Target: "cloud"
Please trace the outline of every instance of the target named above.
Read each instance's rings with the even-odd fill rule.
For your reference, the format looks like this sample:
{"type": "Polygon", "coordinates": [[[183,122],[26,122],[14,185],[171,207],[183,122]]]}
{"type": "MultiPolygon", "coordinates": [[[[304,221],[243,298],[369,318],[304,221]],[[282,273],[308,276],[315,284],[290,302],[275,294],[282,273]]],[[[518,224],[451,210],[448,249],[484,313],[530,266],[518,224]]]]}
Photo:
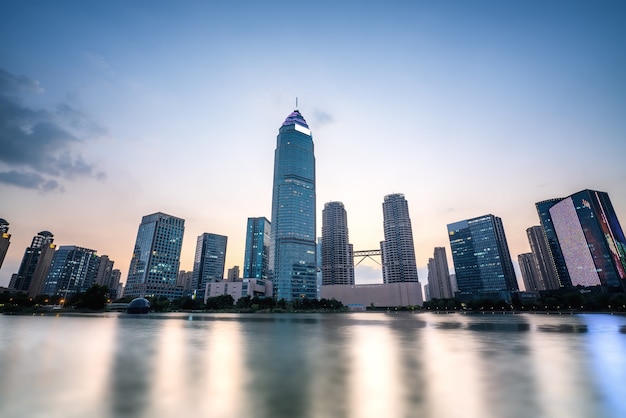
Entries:
{"type": "Polygon", "coordinates": [[[334,122],[334,119],[331,114],[325,111],[315,109],[313,115],[315,126],[320,126],[334,122]]]}
{"type": "Polygon", "coordinates": [[[43,93],[43,89],[38,82],[23,76],[15,76],[0,68],[0,151],[0,163],[9,167],[8,171],[0,172],[0,182],[23,188],[47,191],[63,191],[60,179],[73,179],[81,177],[94,177],[100,179],[104,178],[105,174],[96,170],[95,166],[84,159],[78,152],[88,141],[106,135],[106,130],[81,112],[64,103],[59,103],[54,110],[32,109],[20,103],[19,98],[25,92],[43,93]]]}
{"type": "Polygon", "coordinates": [[[0,183],[4,183],[15,186],[28,189],[36,189],[42,191],[64,191],[63,187],[55,180],[47,180],[42,176],[36,173],[28,172],[30,173],[22,173],[14,170],[6,172],[0,172],[0,183]]]}

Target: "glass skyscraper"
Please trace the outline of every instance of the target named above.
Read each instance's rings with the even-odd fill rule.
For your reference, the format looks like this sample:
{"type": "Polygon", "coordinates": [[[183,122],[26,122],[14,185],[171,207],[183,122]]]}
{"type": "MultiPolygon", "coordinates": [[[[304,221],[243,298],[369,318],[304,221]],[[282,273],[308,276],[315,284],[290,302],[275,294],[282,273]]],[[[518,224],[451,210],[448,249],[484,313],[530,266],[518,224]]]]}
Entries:
{"type": "Polygon", "coordinates": [[[94,250],[71,245],[73,246],[61,246],[54,254],[44,286],[44,294],[51,295],[58,294],[64,296],[81,292],[85,292],[93,283],[96,277],[99,265],[99,258],[94,250]]]}
{"type": "Polygon", "coordinates": [[[194,267],[192,277],[192,288],[198,291],[201,296],[204,296],[205,287],[208,282],[222,281],[224,277],[226,251],[227,247],[227,237],[222,235],[208,233],[204,233],[198,237],[194,261],[194,267]]]}
{"type": "Polygon", "coordinates": [[[314,145],[309,127],[299,111],[295,110],[286,119],[279,130],[275,152],[270,243],[270,275],[273,281],[274,297],[278,300],[283,299],[290,301],[302,298],[317,299],[316,272],[316,202],[314,145]]]}
{"type": "Polygon", "coordinates": [[[583,190],[559,201],[548,209],[569,275],[571,285],[592,286],[601,285],[618,288],[626,279],[626,239],[607,193],[593,190],[583,190]]]}
{"type": "Polygon", "coordinates": [[[247,222],[246,239],[244,258],[244,268],[243,277],[247,278],[268,279],[269,265],[270,242],[271,226],[270,222],[264,217],[258,217],[254,218],[248,218],[247,222]]]}
{"type": "Polygon", "coordinates": [[[180,258],[184,229],[184,219],[158,212],[153,214],[144,216],[139,227],[131,261],[124,295],[129,297],[164,296],[171,298],[180,296],[176,290],[176,285],[180,262],[180,258]]]}
{"type": "MultiPolygon", "coordinates": [[[[561,249],[559,241],[554,228],[550,212],[550,208],[563,199],[561,198],[556,198],[538,202],[535,204],[543,231],[548,244],[548,249],[552,264],[557,276],[558,287],[567,287],[571,286],[571,282],[565,261],[561,249]]],[[[554,289],[555,283],[548,283],[547,285],[554,289]]]]}
{"type": "Polygon", "coordinates": [[[461,221],[447,225],[457,283],[459,291],[468,293],[510,291],[519,290],[501,219],[491,214],[483,216],[461,221]]]}
{"type": "Polygon", "coordinates": [[[408,204],[403,194],[398,194],[385,195],[383,205],[383,217],[384,241],[381,242],[381,253],[383,272],[383,281],[386,285],[388,283],[411,282],[418,282],[418,275],[416,263],[414,245],[411,222],[408,209],[408,204]]]}
{"type": "Polygon", "coordinates": [[[349,243],[349,238],[347,222],[347,214],[342,202],[329,202],[325,204],[322,214],[322,228],[321,261],[322,285],[355,285],[354,270],[353,245],[349,243]]]}

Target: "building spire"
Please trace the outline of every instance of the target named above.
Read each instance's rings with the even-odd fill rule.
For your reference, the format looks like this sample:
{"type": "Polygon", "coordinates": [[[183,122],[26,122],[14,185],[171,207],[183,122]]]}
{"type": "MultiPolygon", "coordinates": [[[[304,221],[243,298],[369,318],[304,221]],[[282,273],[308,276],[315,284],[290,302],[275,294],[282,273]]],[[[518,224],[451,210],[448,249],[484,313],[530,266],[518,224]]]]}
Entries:
{"type": "Polygon", "coordinates": [[[298,98],[296,95],[296,105],[295,110],[298,110],[298,98]]]}

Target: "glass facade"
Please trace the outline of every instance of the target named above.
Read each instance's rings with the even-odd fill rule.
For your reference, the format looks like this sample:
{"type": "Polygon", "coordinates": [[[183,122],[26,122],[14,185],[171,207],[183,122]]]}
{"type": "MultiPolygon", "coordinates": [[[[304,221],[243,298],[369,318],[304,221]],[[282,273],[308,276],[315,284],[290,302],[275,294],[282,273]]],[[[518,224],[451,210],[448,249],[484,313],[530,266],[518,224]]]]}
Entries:
{"type": "Polygon", "coordinates": [[[180,261],[180,256],[184,231],[184,220],[161,212],[144,216],[139,227],[130,265],[126,287],[125,296],[133,297],[158,296],[174,297],[177,293],[175,290],[180,261]]]}
{"type": "Polygon", "coordinates": [[[271,226],[270,221],[263,217],[258,217],[254,218],[248,218],[247,225],[245,253],[244,256],[244,270],[243,277],[247,278],[268,279],[269,267],[270,240],[271,226]]]}
{"type": "Polygon", "coordinates": [[[65,296],[72,294],[86,291],[94,282],[97,272],[99,264],[99,258],[96,254],[95,250],[74,246],[60,246],[54,255],[44,286],[44,294],[53,295],[57,294],[65,296]]]}
{"type": "Polygon", "coordinates": [[[584,190],[564,199],[552,206],[549,210],[571,280],[571,285],[575,286],[579,285],[586,286],[604,285],[611,287],[621,287],[621,281],[626,279],[626,240],[607,193],[590,190],[584,190]]]}
{"type": "Polygon", "coordinates": [[[226,249],[227,249],[227,237],[222,235],[208,233],[204,233],[197,238],[197,243],[194,261],[194,267],[192,277],[192,288],[197,290],[200,295],[204,294],[205,287],[207,282],[221,281],[224,277],[226,249]]]}
{"type": "Polygon", "coordinates": [[[273,187],[270,244],[270,275],[273,281],[275,299],[289,301],[301,298],[317,299],[316,272],[316,211],[315,169],[314,146],[308,124],[297,109],[286,118],[279,131],[275,153],[273,187]]]}
{"type": "Polygon", "coordinates": [[[535,204],[544,233],[547,241],[550,258],[557,275],[557,279],[559,283],[559,287],[567,287],[571,286],[571,281],[561,249],[560,243],[555,231],[550,213],[550,208],[563,199],[557,198],[539,202],[535,204]]]}
{"type": "Polygon", "coordinates": [[[501,219],[493,215],[486,215],[481,217],[461,221],[447,225],[458,288],[460,292],[466,292],[470,293],[485,292],[511,291],[519,290],[501,219]]]}

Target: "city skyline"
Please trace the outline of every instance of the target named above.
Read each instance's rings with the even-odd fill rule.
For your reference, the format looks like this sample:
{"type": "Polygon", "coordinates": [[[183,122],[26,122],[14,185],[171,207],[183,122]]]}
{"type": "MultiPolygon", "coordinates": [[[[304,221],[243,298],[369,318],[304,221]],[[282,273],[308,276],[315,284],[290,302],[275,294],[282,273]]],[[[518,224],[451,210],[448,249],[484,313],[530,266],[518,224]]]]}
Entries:
{"type": "MultiPolygon", "coordinates": [[[[0,271],[0,286],[7,286],[34,234],[43,230],[55,231],[55,243],[92,248],[111,257],[126,283],[138,218],[161,211],[187,220],[180,269],[192,270],[196,236],[206,230],[230,237],[226,266],[243,265],[246,218],[271,215],[272,152],[278,123],[294,108],[296,95],[313,133],[316,147],[317,235],[321,236],[321,207],[326,201],[343,201],[348,212],[354,250],[376,249],[383,238],[380,198],[391,193],[403,193],[409,199],[419,276],[424,280],[432,247],[447,246],[446,224],[492,212],[503,219],[512,258],[530,250],[525,230],[539,223],[534,203],[590,189],[608,192],[621,223],[626,222],[625,182],[626,84],[622,76],[626,69],[622,3],[555,2],[549,5],[451,2],[445,5],[375,5],[356,9],[346,5],[315,4],[308,8],[306,18],[324,25],[323,34],[305,31],[276,3],[259,7],[212,6],[183,2],[182,7],[156,2],[150,6],[112,2],[97,5],[32,3],[27,4],[9,3],[0,19],[0,98],[4,107],[0,145],[0,215],[10,223],[11,243],[0,271]],[[23,22],[30,21],[28,37],[23,22]]],[[[357,283],[383,281],[380,267],[364,262],[355,269],[357,283]]]]}

